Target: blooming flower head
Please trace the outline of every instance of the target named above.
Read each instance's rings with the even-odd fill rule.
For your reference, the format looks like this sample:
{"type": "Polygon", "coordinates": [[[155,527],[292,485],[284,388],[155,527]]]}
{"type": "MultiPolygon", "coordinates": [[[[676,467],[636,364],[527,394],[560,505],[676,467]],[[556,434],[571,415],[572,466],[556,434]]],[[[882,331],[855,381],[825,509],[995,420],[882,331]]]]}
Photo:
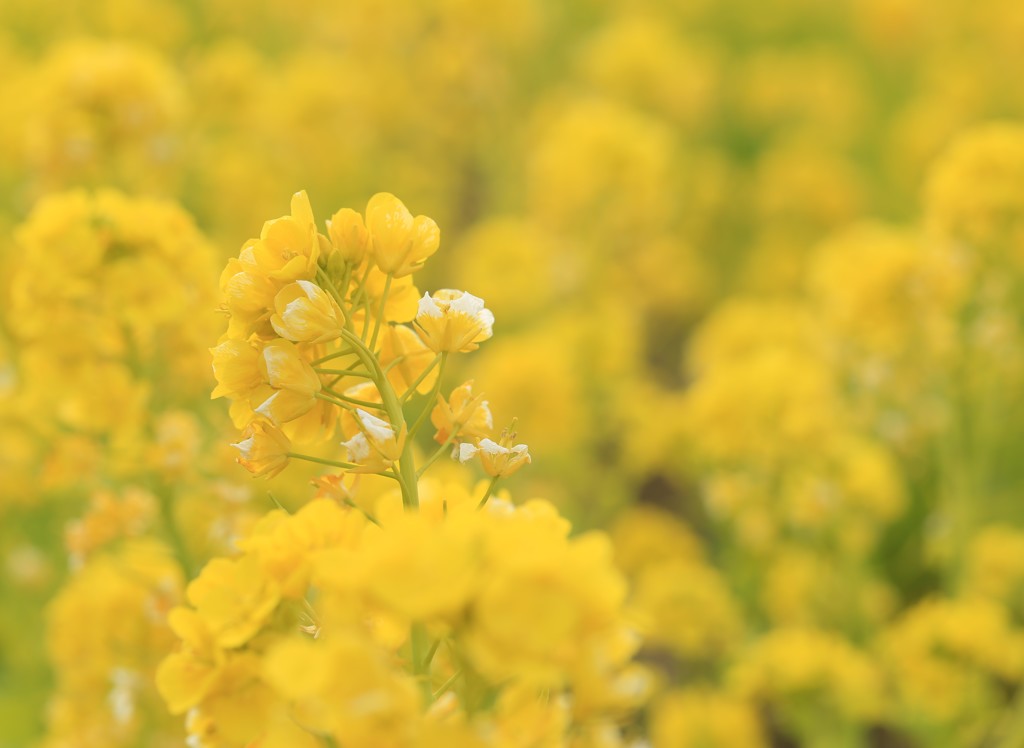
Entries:
{"type": "Polygon", "coordinates": [[[297,419],[312,409],[316,402],[316,394],[320,392],[322,385],[317,374],[292,343],[278,339],[270,342],[263,347],[261,362],[268,384],[276,391],[256,408],[256,412],[278,425],[297,419]]]}
{"type": "Polygon", "coordinates": [[[294,342],[304,342],[317,343],[339,338],[342,325],[342,314],[337,305],[324,290],[310,281],[299,280],[284,287],[277,294],[274,301],[275,312],[270,319],[272,327],[281,337],[294,342]]]}
{"type": "Polygon", "coordinates": [[[343,208],[335,213],[328,222],[328,234],[333,248],[341,256],[344,261],[354,265],[360,265],[365,257],[369,242],[369,235],[362,216],[354,210],[347,208],[343,208]]]}
{"type": "Polygon", "coordinates": [[[355,413],[360,432],[342,444],[346,451],[350,461],[361,466],[359,470],[352,472],[376,472],[387,468],[399,458],[404,444],[405,434],[397,434],[390,423],[369,413],[362,409],[357,409],[355,413]]]}
{"type": "Polygon", "coordinates": [[[264,383],[259,368],[260,351],[246,340],[228,339],[211,349],[213,372],[218,383],[210,397],[215,398],[227,396],[235,399],[248,394],[264,383]]]}
{"type": "Polygon", "coordinates": [[[479,343],[492,337],[494,314],[484,307],[484,300],[466,292],[442,288],[432,296],[426,292],[420,301],[416,322],[426,345],[436,352],[469,352],[475,350],[479,343]]]}
{"type": "Polygon", "coordinates": [[[486,473],[495,478],[508,476],[516,472],[524,466],[533,462],[526,444],[512,444],[517,436],[513,430],[505,430],[498,443],[488,438],[481,439],[478,445],[464,443],[459,446],[458,457],[460,462],[464,463],[478,456],[486,473]]]}
{"type": "Polygon", "coordinates": [[[399,277],[414,273],[439,247],[440,233],[435,221],[425,216],[413,216],[399,199],[388,193],[378,193],[369,200],[366,212],[366,224],[369,231],[373,259],[379,269],[384,273],[399,277]]]}
{"type": "Polygon", "coordinates": [[[268,221],[264,226],[259,239],[253,243],[251,258],[256,267],[269,278],[282,281],[289,281],[312,277],[315,273],[320,247],[319,238],[316,230],[312,211],[305,190],[294,194],[291,203],[291,215],[268,221]]]}
{"type": "Polygon", "coordinates": [[[286,467],[289,461],[290,441],[281,430],[268,421],[260,419],[251,422],[246,428],[240,442],[232,444],[240,453],[238,462],[257,477],[274,477],[286,467]]]}
{"type": "Polygon", "coordinates": [[[435,440],[443,444],[453,435],[467,439],[471,439],[484,437],[493,430],[493,418],[487,401],[483,399],[483,395],[474,395],[472,389],[473,381],[468,381],[455,389],[447,401],[439,395],[438,402],[431,414],[431,420],[436,429],[435,440]]]}

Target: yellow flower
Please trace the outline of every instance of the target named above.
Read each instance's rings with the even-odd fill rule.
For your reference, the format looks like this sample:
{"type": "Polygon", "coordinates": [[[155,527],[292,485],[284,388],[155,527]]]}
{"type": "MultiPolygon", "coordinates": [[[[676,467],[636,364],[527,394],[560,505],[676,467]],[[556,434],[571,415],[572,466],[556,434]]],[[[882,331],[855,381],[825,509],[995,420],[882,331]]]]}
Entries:
{"type": "Polygon", "coordinates": [[[370,236],[374,262],[383,273],[399,277],[413,273],[439,248],[440,232],[434,220],[424,216],[413,217],[402,202],[389,193],[378,193],[371,198],[367,206],[366,221],[370,236]]]}
{"type": "Polygon", "coordinates": [[[311,208],[305,190],[294,194],[291,203],[291,215],[268,221],[264,226],[259,240],[252,244],[252,262],[270,279],[288,281],[311,278],[315,273],[320,247],[311,208]]]}
{"type": "Polygon", "coordinates": [[[421,514],[404,512],[387,520],[383,532],[373,535],[373,542],[366,543],[354,561],[354,573],[366,581],[368,596],[394,614],[408,620],[429,621],[440,619],[453,620],[459,616],[476,589],[479,573],[480,517],[474,513],[438,522],[421,514]]]}
{"type": "Polygon", "coordinates": [[[248,244],[242,248],[239,258],[230,258],[220,278],[220,288],[223,299],[223,303],[236,325],[246,325],[254,328],[258,322],[265,320],[279,286],[261,272],[254,262],[252,244],[248,244]]]}
{"type": "Polygon", "coordinates": [[[460,438],[471,439],[478,439],[493,431],[493,418],[487,401],[483,399],[483,395],[474,396],[472,390],[473,383],[471,379],[455,389],[447,401],[439,395],[438,402],[431,414],[431,420],[437,431],[434,438],[438,442],[443,444],[454,434],[460,438]]]}
{"type": "Polygon", "coordinates": [[[213,360],[213,372],[218,383],[211,394],[211,399],[226,396],[236,399],[247,395],[264,383],[259,366],[260,353],[256,347],[244,340],[226,340],[210,350],[213,360]]]}
{"type": "Polygon", "coordinates": [[[168,623],[173,631],[183,641],[181,650],[167,656],[161,663],[156,673],[156,686],[172,714],[182,714],[199,704],[213,687],[226,660],[223,650],[216,646],[210,633],[204,622],[194,610],[182,607],[172,609],[168,616],[168,623]]]}
{"type": "MultiPolygon", "coordinates": [[[[413,329],[404,325],[388,325],[383,328],[379,355],[381,366],[386,369],[389,382],[398,394],[404,394],[434,359],[435,355],[423,342],[413,329]],[[392,365],[398,359],[402,359],[392,365]]],[[[436,381],[438,374],[435,368],[418,384],[417,391],[424,394],[430,392],[436,381]]]]}
{"type": "Polygon", "coordinates": [[[316,403],[316,394],[320,392],[322,385],[317,374],[292,343],[284,340],[274,340],[264,346],[261,357],[261,362],[266,374],[266,381],[276,391],[256,408],[256,412],[278,425],[294,420],[310,411],[316,403]]]}
{"type": "Polygon", "coordinates": [[[361,215],[352,209],[344,208],[335,213],[327,223],[329,236],[333,247],[347,263],[358,266],[364,259],[369,242],[369,235],[361,215]]]}
{"type": "Polygon", "coordinates": [[[650,732],[653,743],[661,748],[760,748],[767,745],[754,706],[746,701],[728,695],[693,689],[669,691],[654,704],[650,732]]]}
{"type": "Polygon", "coordinates": [[[236,543],[242,551],[258,558],[265,574],[279,586],[283,597],[301,600],[307,591],[311,569],[311,556],[324,549],[346,549],[358,547],[368,522],[362,512],[345,509],[333,500],[314,499],[290,516],[281,510],[272,512],[257,523],[250,536],[236,543]]]}
{"type": "Polygon", "coordinates": [[[240,453],[238,462],[257,477],[272,478],[281,472],[289,463],[290,440],[281,430],[268,421],[259,419],[250,422],[243,433],[243,438],[240,442],[232,444],[240,453]]]}
{"type": "Polygon", "coordinates": [[[487,438],[480,440],[478,445],[464,443],[460,445],[458,455],[459,461],[464,463],[478,456],[486,473],[494,477],[502,477],[511,475],[532,461],[527,445],[523,444],[511,445],[514,434],[503,436],[500,443],[487,438]]]}
{"type": "Polygon", "coordinates": [[[364,636],[349,630],[338,630],[318,641],[293,638],[279,640],[270,647],[263,662],[263,680],[284,699],[295,704],[296,721],[321,733],[330,733],[337,743],[354,748],[369,748],[411,745],[410,734],[417,723],[420,706],[414,682],[408,675],[394,668],[392,662],[364,636]]]}
{"type": "Polygon", "coordinates": [[[246,556],[236,560],[218,558],[208,563],[199,576],[187,587],[187,598],[194,607],[199,618],[208,629],[217,646],[230,649],[243,645],[259,631],[276,608],[280,598],[278,587],[265,574],[255,556],[246,556]]]}
{"type": "Polygon", "coordinates": [[[405,433],[397,434],[390,423],[361,409],[357,409],[355,415],[360,432],[342,444],[350,461],[361,466],[360,472],[378,472],[388,468],[400,457],[405,439],[405,433]]]}
{"type": "Polygon", "coordinates": [[[485,308],[483,300],[468,293],[456,290],[442,289],[433,296],[426,292],[420,301],[416,321],[425,343],[435,352],[467,352],[475,350],[479,343],[491,337],[494,317],[490,310],[485,308]]]}
{"type": "Polygon", "coordinates": [[[626,593],[625,582],[613,567],[611,547],[606,537],[594,532],[571,540],[543,515],[533,517],[526,506],[505,517],[493,517],[492,533],[486,551],[487,559],[479,593],[474,596],[463,642],[474,664],[485,677],[498,681],[515,676],[534,683],[553,685],[563,680],[599,648],[604,637],[619,629],[621,605],[626,593]]]}
{"type": "Polygon", "coordinates": [[[270,318],[271,325],[277,334],[290,341],[299,342],[320,343],[335,339],[340,336],[343,314],[333,299],[316,284],[305,280],[299,280],[294,283],[287,285],[278,292],[274,300],[275,313],[270,318]]]}

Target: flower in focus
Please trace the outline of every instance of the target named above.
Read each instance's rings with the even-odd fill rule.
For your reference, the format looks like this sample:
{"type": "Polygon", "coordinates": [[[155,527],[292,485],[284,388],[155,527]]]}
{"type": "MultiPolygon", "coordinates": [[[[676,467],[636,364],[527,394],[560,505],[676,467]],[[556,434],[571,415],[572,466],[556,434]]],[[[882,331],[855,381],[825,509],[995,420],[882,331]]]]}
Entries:
{"type": "Polygon", "coordinates": [[[512,444],[516,435],[513,431],[504,431],[498,443],[488,438],[481,439],[478,445],[464,443],[460,445],[458,453],[458,460],[464,463],[478,456],[486,473],[493,477],[505,477],[511,475],[532,461],[526,444],[512,444]]]}
{"type": "Polygon", "coordinates": [[[342,444],[347,453],[349,460],[361,466],[360,472],[375,472],[386,469],[399,458],[404,444],[405,434],[397,434],[391,424],[361,409],[357,409],[355,413],[360,432],[342,444]]]}
{"type": "Polygon", "coordinates": [[[480,439],[493,430],[493,418],[487,401],[483,399],[483,395],[474,395],[472,391],[473,381],[468,381],[455,389],[447,401],[439,395],[437,404],[431,412],[431,420],[436,429],[435,440],[443,444],[451,438],[480,439]]]}
{"type": "Polygon", "coordinates": [[[259,239],[252,244],[252,261],[261,272],[273,280],[292,281],[312,277],[316,268],[320,246],[308,197],[302,190],[291,198],[291,215],[268,221],[264,226],[259,239]]]}
{"type": "Polygon", "coordinates": [[[254,410],[278,425],[297,419],[312,409],[316,402],[316,394],[320,392],[322,386],[319,377],[293,344],[284,340],[274,340],[265,345],[262,352],[261,363],[266,373],[266,381],[276,391],[254,410]]]}
{"type": "Polygon", "coordinates": [[[416,322],[426,345],[436,352],[469,352],[477,349],[479,343],[491,337],[494,317],[490,310],[484,308],[484,300],[463,291],[442,289],[433,296],[426,292],[420,300],[416,322]]]}
{"type": "MultiPolygon", "coordinates": [[[[408,275],[416,271],[439,248],[440,232],[435,222],[426,216],[413,216],[399,199],[389,193],[378,193],[369,200],[366,212],[366,224],[369,231],[374,260],[378,268],[384,273],[399,277],[408,275]]],[[[354,232],[358,236],[358,226],[354,232]]]]}
{"type": "Polygon", "coordinates": [[[284,287],[277,294],[274,301],[275,312],[270,319],[272,327],[281,337],[294,342],[320,343],[334,339],[340,336],[342,314],[337,305],[325,291],[311,281],[299,280],[284,287]]]}
{"type": "Polygon", "coordinates": [[[290,442],[287,436],[278,428],[268,421],[261,419],[256,419],[249,424],[243,433],[243,439],[239,442],[232,444],[240,453],[238,462],[257,477],[271,478],[278,474],[287,466],[289,459],[290,442]]]}
{"type": "Polygon", "coordinates": [[[348,208],[343,208],[335,213],[328,222],[328,234],[332,245],[345,262],[355,265],[361,264],[365,256],[369,241],[369,236],[362,217],[358,212],[348,208]]]}

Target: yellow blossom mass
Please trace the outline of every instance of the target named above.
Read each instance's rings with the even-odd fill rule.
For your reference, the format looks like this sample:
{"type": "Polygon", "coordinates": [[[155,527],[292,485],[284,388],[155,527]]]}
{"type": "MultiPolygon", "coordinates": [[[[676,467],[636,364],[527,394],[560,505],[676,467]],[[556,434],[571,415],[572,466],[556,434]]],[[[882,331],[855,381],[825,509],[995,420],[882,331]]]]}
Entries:
{"type": "Polygon", "coordinates": [[[343,1],[2,0],[0,21],[0,748],[1022,748],[1024,741],[1024,91],[1009,74],[1024,65],[1024,13],[1015,0],[564,0],[343,1]]]}

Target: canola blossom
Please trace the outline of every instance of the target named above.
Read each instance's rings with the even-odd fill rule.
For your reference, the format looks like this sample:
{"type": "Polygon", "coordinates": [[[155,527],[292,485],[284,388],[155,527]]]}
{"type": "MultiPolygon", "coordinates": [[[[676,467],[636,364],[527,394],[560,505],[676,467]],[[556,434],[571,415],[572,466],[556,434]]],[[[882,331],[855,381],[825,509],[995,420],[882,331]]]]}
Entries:
{"type": "Polygon", "coordinates": [[[449,0],[243,3],[238,0],[4,0],[0,5],[0,612],[0,748],[1021,748],[1024,736],[1024,91],[1006,76],[1024,61],[1022,13],[1013,0],[635,0],[449,0]]]}

